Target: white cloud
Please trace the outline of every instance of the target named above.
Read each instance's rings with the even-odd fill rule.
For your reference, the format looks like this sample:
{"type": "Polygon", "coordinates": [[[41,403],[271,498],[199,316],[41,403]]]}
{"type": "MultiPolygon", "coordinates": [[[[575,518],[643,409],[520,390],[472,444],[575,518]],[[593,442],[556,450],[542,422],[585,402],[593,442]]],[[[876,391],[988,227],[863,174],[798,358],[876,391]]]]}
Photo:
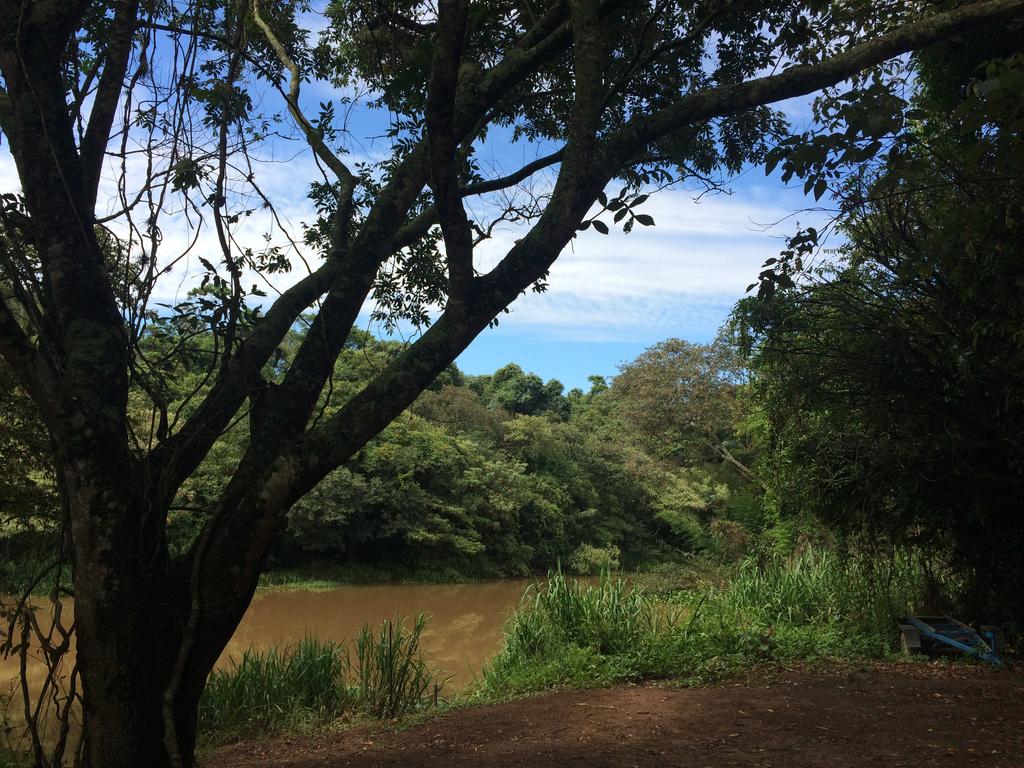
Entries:
{"type": "MultiPolygon", "coordinates": [[[[788,208],[752,202],[745,193],[707,198],[697,204],[687,192],[668,191],[657,194],[641,209],[654,217],[656,227],[636,226],[628,236],[616,227],[606,236],[591,229],[581,234],[561,255],[550,271],[547,293],[526,293],[513,304],[511,316],[501,321],[508,327],[564,338],[619,340],[635,337],[638,332],[682,335],[698,327],[703,336],[723,321],[733,303],[744,295],[746,287],[755,280],[765,259],[777,255],[783,246],[782,238],[796,227],[788,208]]],[[[479,266],[485,269],[493,265],[522,233],[505,231],[483,246],[479,266]]]]}
{"type": "MultiPolygon", "coordinates": [[[[580,234],[561,255],[550,272],[546,294],[526,293],[513,304],[511,316],[501,318],[504,328],[552,337],[594,340],[634,338],[639,331],[656,335],[694,335],[696,327],[704,335],[717,326],[755,278],[764,259],[779,253],[783,237],[796,228],[791,208],[781,203],[799,204],[799,199],[745,183],[731,195],[708,196],[696,203],[691,193],[677,190],[655,193],[641,210],[655,218],[656,227],[637,226],[626,236],[616,224],[608,236],[591,229],[580,234]]],[[[314,212],[306,196],[310,180],[319,175],[308,152],[295,153],[296,144],[270,146],[256,176],[294,236],[301,238],[300,222],[313,220],[314,212]]],[[[205,272],[197,256],[218,264],[222,258],[211,221],[198,225],[178,214],[165,214],[160,222],[164,260],[180,254],[194,237],[197,242],[189,257],[173,268],[160,283],[154,299],[165,302],[181,300],[205,272]]],[[[264,233],[271,232],[276,243],[285,243],[266,212],[254,200],[255,213],[232,228],[238,243],[256,249],[264,247],[264,233]]],[[[489,270],[525,232],[511,227],[499,231],[479,248],[477,269],[489,270]]],[[[292,253],[292,272],[271,277],[274,288],[283,290],[306,273],[301,261],[292,253]]],[[[0,185],[9,190],[19,185],[9,153],[0,153],[0,185]]],[[[114,193],[112,167],[100,201],[114,193]]],[[[822,215],[800,214],[802,224],[817,224],[822,215]]],[[[244,285],[265,287],[256,275],[247,275],[244,285]]],[[[129,169],[129,182],[142,180],[137,169],[129,169]]],[[[303,255],[315,269],[316,255],[305,250],[303,255]]]]}

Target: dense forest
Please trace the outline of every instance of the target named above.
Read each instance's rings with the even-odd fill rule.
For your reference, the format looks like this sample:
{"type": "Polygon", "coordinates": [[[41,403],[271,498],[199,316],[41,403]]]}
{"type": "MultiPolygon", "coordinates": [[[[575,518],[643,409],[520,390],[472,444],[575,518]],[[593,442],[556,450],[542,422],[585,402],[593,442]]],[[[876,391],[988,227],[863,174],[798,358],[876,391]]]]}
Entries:
{"type": "Polygon", "coordinates": [[[1024,63],[1018,41],[997,34],[981,42],[975,38],[917,58],[918,83],[907,100],[876,100],[871,118],[843,97],[822,103],[822,126],[811,141],[780,146],[775,159],[812,185],[827,178],[836,188],[842,211],[836,223],[841,246],[823,255],[817,231],[800,231],[765,276],[760,297],[742,301],[734,314],[736,337],[754,373],[753,394],[765,424],[764,474],[785,513],[813,516],[834,531],[917,547],[940,556],[939,568],[964,578],[964,593],[956,608],[974,616],[1001,616],[1019,626],[1024,616],[1024,544],[1019,505],[1024,484],[1024,230],[1024,146],[1021,129],[1024,112],[1024,63]],[[837,128],[850,123],[863,127],[859,135],[837,128]],[[1002,50],[1007,59],[987,59],[1002,50]],[[861,156],[865,143],[872,157],[861,156]]]}
{"type": "MultiPolygon", "coordinates": [[[[741,429],[739,361],[723,341],[704,346],[673,340],[657,346],[626,366],[611,383],[593,375],[589,392],[570,390],[509,364],[490,375],[468,377],[453,365],[406,412],[344,466],[332,473],[290,511],[288,527],[270,561],[270,569],[297,567],[307,570],[368,566],[382,579],[389,574],[434,578],[489,577],[542,573],[560,562],[578,573],[595,573],[604,567],[632,569],[693,554],[738,546],[737,535],[762,528],[761,488],[746,466],[756,449],[741,429]]],[[[18,460],[3,463],[4,500],[3,510],[7,577],[21,582],[35,575],[25,569],[24,549],[58,547],[60,515],[48,447],[27,400],[15,385],[3,390],[4,454],[18,460]]],[[[236,464],[246,441],[246,414],[242,414],[218,442],[200,471],[181,489],[168,524],[172,545],[182,550],[191,544],[222,491],[227,468],[236,464]]],[[[401,349],[401,344],[359,333],[348,341],[319,412],[325,417],[401,349]]],[[[282,363],[302,339],[298,329],[282,348],[282,363]]],[[[197,351],[209,340],[200,335],[193,340],[197,351]]],[[[202,374],[179,376],[188,386],[202,374]]],[[[162,342],[153,338],[154,355],[162,342]]]]}

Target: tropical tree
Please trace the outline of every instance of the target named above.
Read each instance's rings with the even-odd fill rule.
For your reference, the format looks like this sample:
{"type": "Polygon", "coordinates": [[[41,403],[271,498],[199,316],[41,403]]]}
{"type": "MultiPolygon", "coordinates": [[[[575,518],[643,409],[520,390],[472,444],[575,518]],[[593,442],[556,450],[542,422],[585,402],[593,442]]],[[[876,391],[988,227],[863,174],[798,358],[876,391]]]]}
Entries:
{"type": "MultiPolygon", "coordinates": [[[[783,162],[809,178],[843,170],[837,192],[844,208],[838,223],[846,243],[828,259],[811,264],[818,233],[799,234],[800,245],[783,258],[792,281],[761,300],[747,299],[736,310],[736,328],[748,346],[755,398],[765,417],[767,477],[783,513],[810,512],[836,529],[922,547],[946,558],[967,585],[962,611],[979,620],[1024,624],[1024,566],[1018,498],[1024,485],[1024,335],[1024,309],[1019,296],[1024,280],[1024,187],[1024,145],[1019,128],[1024,117],[1024,57],[1020,53],[979,66],[983,55],[999,52],[999,35],[982,51],[949,45],[940,57],[922,58],[913,98],[914,120],[905,127],[877,112],[872,126],[844,107],[834,113],[841,124],[826,125],[818,153],[792,148],[783,162]],[[868,161],[848,149],[863,141],[885,142],[888,152],[868,161]],[[889,130],[865,137],[863,129],[887,124],[889,130]],[[808,263],[796,269],[802,251],[808,263]]],[[[1021,49],[1018,37],[1008,50],[1021,49]]]]}
{"type": "Polygon", "coordinates": [[[785,127],[772,103],[816,91],[964,30],[1015,24],[1024,14],[1024,0],[983,0],[938,13],[929,1],[834,4],[824,0],[480,2],[335,2],[311,20],[325,31],[314,45],[302,28],[310,4],[296,0],[3,0],[0,4],[0,124],[22,188],[4,196],[0,353],[34,402],[54,444],[73,574],[78,673],[82,687],[83,764],[97,766],[193,766],[197,702],[208,674],[248,605],[267,555],[286,523],[288,508],[398,416],[521,292],[542,287],[549,267],[580,229],[653,223],[642,211],[643,189],[758,161],[785,127]],[[258,300],[271,278],[300,263],[293,241],[285,240],[256,156],[284,128],[275,111],[286,112],[320,168],[306,180],[319,213],[303,236],[321,259],[266,305],[258,300]],[[383,323],[431,325],[327,417],[320,406],[337,357],[370,294],[383,323]],[[241,417],[247,421],[248,441],[203,528],[182,554],[171,555],[166,519],[179,491],[226,429],[241,417]],[[390,146],[385,158],[356,161],[347,101],[354,93],[370,100],[387,121],[390,146]],[[552,150],[505,175],[486,173],[479,149],[511,140],[552,150]],[[498,221],[528,224],[528,231],[486,272],[473,252],[498,221]],[[167,278],[177,279],[194,254],[204,273],[193,295],[159,308],[167,278]],[[313,77],[338,88],[312,117],[301,89],[313,77]],[[129,391],[136,383],[146,391],[152,417],[143,431],[129,413],[129,391]],[[241,240],[246,222],[264,215],[277,240],[252,247],[241,240]],[[297,321],[310,328],[286,365],[276,353],[297,321]],[[185,360],[206,370],[187,392],[176,380],[185,360]],[[163,353],[145,355],[143,339],[160,337],[163,353]],[[201,217],[212,241],[193,246],[201,217]],[[198,328],[213,330],[214,344],[196,343],[198,328]],[[281,109],[260,112],[275,97],[281,109]]]}
{"type": "Polygon", "coordinates": [[[622,366],[612,388],[624,417],[652,442],[660,454],[692,464],[708,454],[732,468],[743,480],[756,486],[761,483],[752,470],[733,453],[737,445],[737,425],[740,418],[738,391],[746,376],[738,352],[722,335],[710,344],[696,344],[678,339],[669,339],[652,346],[632,361],[622,366]]]}
{"type": "Polygon", "coordinates": [[[536,374],[526,374],[517,364],[508,364],[489,376],[477,377],[470,385],[480,392],[482,398],[489,406],[513,413],[528,415],[547,413],[557,417],[567,417],[569,404],[563,394],[563,386],[558,380],[553,379],[546,383],[536,374]]]}

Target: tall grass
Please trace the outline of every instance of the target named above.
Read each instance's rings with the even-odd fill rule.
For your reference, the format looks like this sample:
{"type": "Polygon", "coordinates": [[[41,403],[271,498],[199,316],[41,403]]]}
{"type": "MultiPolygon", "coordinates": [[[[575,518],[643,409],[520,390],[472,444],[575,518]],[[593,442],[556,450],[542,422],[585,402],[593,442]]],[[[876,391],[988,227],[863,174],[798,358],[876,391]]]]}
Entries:
{"type": "Polygon", "coordinates": [[[737,576],[713,596],[720,610],[731,614],[737,620],[761,626],[790,626],[840,624],[853,634],[891,634],[894,619],[919,603],[926,593],[925,572],[919,559],[904,552],[880,559],[861,554],[842,555],[831,550],[809,549],[792,558],[777,557],[762,563],[752,559],[741,562],[737,576]]]}
{"type": "Polygon", "coordinates": [[[809,550],[790,558],[748,559],[723,583],[667,597],[603,576],[599,587],[586,587],[567,582],[561,573],[550,574],[547,584],[530,590],[505,628],[505,647],[484,671],[478,689],[484,695],[508,695],[560,685],[592,685],[644,677],[675,677],[701,683],[766,659],[787,660],[823,657],[883,657],[895,651],[895,617],[919,605],[926,591],[920,562],[904,554],[884,561],[862,556],[843,556],[827,551],[809,550]]]}
{"type": "Polygon", "coordinates": [[[673,628],[678,619],[679,610],[659,603],[604,570],[597,585],[568,580],[560,570],[549,572],[547,582],[528,588],[517,611],[505,626],[505,647],[484,669],[480,682],[482,691],[489,694],[501,694],[543,688],[552,680],[591,684],[603,682],[609,675],[603,660],[627,658],[673,628]]]}
{"type": "Polygon", "coordinates": [[[403,617],[383,621],[379,627],[362,626],[354,644],[306,638],[291,646],[258,651],[250,649],[228,666],[214,671],[208,680],[199,707],[199,728],[205,737],[214,741],[226,735],[304,729],[338,719],[359,717],[395,718],[435,703],[437,687],[444,683],[421,656],[420,639],[427,625],[427,617],[421,613],[408,628],[403,617]]]}
{"type": "Polygon", "coordinates": [[[353,694],[346,682],[349,665],[347,649],[344,645],[310,638],[304,638],[294,645],[284,648],[273,647],[265,651],[248,650],[228,667],[215,670],[210,677],[200,703],[199,714],[200,729],[205,732],[239,732],[280,729],[339,716],[353,706],[353,694]]]}
{"type": "Polygon", "coordinates": [[[641,592],[631,589],[624,580],[613,578],[607,570],[603,571],[597,585],[569,581],[560,569],[549,573],[546,584],[529,587],[514,618],[506,627],[506,653],[529,659],[548,648],[568,644],[591,649],[601,654],[619,654],[668,625],[669,617],[641,592]]]}
{"type": "Polygon", "coordinates": [[[733,578],[722,586],[709,588],[701,597],[700,610],[685,641],[691,646],[684,654],[693,667],[691,673],[697,680],[714,673],[716,667],[726,671],[759,659],[793,660],[826,657],[859,658],[882,658],[896,652],[896,618],[921,607],[928,592],[923,564],[917,557],[903,552],[883,557],[810,548],[794,556],[744,560],[733,578]]]}
{"type": "Polygon", "coordinates": [[[357,699],[364,712],[373,717],[382,719],[398,717],[423,705],[436,695],[436,688],[442,683],[419,654],[419,641],[427,623],[426,615],[420,613],[410,629],[406,629],[404,621],[385,621],[375,635],[366,624],[356,639],[356,684],[357,699]]]}

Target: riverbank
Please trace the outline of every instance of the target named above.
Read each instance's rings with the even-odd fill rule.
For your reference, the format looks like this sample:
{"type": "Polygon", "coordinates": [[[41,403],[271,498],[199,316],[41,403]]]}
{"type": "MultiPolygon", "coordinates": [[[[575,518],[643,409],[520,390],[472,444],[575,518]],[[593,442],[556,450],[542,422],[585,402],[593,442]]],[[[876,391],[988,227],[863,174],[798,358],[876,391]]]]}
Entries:
{"type": "Polygon", "coordinates": [[[1024,673],[962,663],[882,662],[847,663],[823,662],[790,666],[762,666],[722,683],[699,688],[645,685],[582,691],[566,691],[503,703],[452,711],[401,731],[379,725],[301,738],[244,742],[208,751],[200,765],[222,768],[361,768],[412,767],[489,768],[520,766],[658,766],[850,766],[962,766],[976,760],[990,768],[1018,768],[1024,764],[1024,673]]]}
{"type": "MultiPolygon", "coordinates": [[[[440,585],[471,584],[485,584],[503,582],[542,583],[553,569],[559,568],[556,562],[551,569],[525,574],[485,575],[461,572],[453,569],[412,569],[400,567],[382,567],[353,563],[338,564],[315,564],[297,568],[272,568],[259,577],[258,591],[287,590],[320,591],[349,586],[440,585]]],[[[724,564],[703,558],[693,557],[675,561],[650,564],[638,569],[618,571],[617,575],[634,583],[639,583],[653,591],[675,592],[710,579],[721,581],[736,564],[724,564]]],[[[600,574],[596,571],[584,574],[569,571],[571,577],[584,581],[596,581],[600,574]]]]}
{"type": "Polygon", "coordinates": [[[909,610],[920,601],[923,587],[912,558],[900,555],[883,564],[869,558],[807,549],[789,558],[747,558],[726,573],[706,573],[695,581],[694,569],[623,579],[608,576],[578,581],[556,572],[540,584],[531,581],[441,585],[353,586],[323,591],[269,589],[258,593],[212,677],[201,706],[202,741],[208,746],[253,737],[288,736],[303,743],[309,735],[377,718],[426,719],[447,711],[516,700],[553,691],[650,684],[654,679],[699,687],[739,678],[768,664],[793,665],[820,659],[846,664],[895,659],[893,610],[909,610]],[[423,612],[431,615],[411,635],[398,630],[403,615],[409,621],[423,612]],[[415,668],[422,685],[394,685],[411,678],[402,671],[415,668]]]}
{"type": "MultiPolygon", "coordinates": [[[[654,680],[675,680],[697,685],[721,681],[768,662],[791,664],[817,659],[892,659],[894,654],[892,606],[912,606],[921,590],[905,557],[894,560],[884,572],[863,557],[841,558],[830,552],[809,550],[791,559],[745,560],[725,583],[682,589],[665,584],[643,585],[607,575],[595,582],[579,582],[556,572],[541,584],[508,583],[422,587],[349,587],[333,592],[266,592],[257,597],[232,643],[245,641],[246,629],[258,629],[261,615],[273,617],[276,626],[285,615],[351,617],[377,610],[399,588],[409,600],[405,607],[438,605],[441,612],[410,641],[409,653],[423,653],[427,670],[441,680],[469,663],[471,676],[454,686],[429,687],[413,698],[403,697],[405,714],[425,715],[437,707],[463,707],[567,688],[592,688],[654,680]],[[510,614],[495,609],[504,603],[510,614]]],[[[363,679],[364,653],[341,640],[354,635],[322,622],[303,634],[330,642],[273,647],[245,655],[245,664],[219,670],[203,701],[219,716],[206,719],[205,738],[210,742],[316,728],[363,719],[366,713],[363,679]],[[338,671],[323,679],[330,696],[313,695],[305,680],[318,676],[324,659],[333,659],[338,671]]],[[[381,654],[379,680],[406,679],[393,671],[393,660],[406,654],[381,654]]]]}

